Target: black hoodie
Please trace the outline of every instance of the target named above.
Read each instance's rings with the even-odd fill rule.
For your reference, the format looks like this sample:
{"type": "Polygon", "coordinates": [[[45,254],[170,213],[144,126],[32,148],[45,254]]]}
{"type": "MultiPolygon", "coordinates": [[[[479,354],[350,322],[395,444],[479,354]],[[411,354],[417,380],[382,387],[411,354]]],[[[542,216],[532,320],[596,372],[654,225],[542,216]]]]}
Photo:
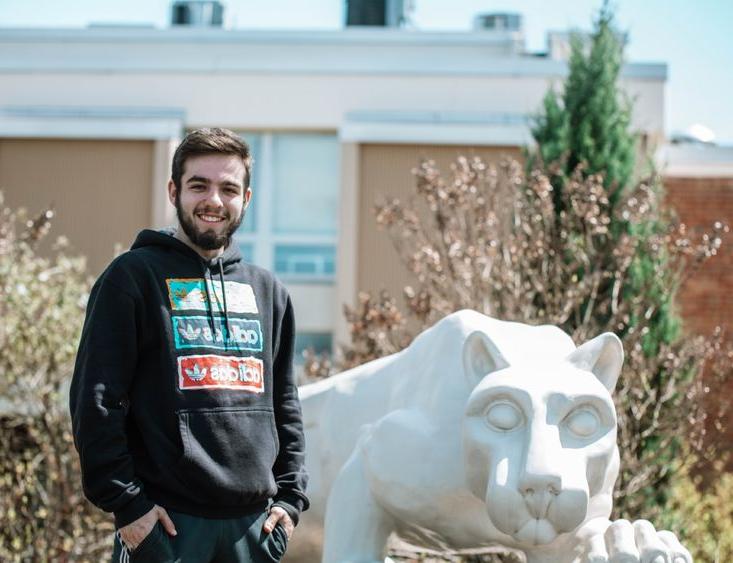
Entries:
{"type": "Polygon", "coordinates": [[[142,230],[131,249],[114,260],[98,279],[91,292],[71,386],[70,401],[75,443],[80,455],[84,493],[95,505],[114,514],[117,528],[142,517],[155,503],[167,509],[205,517],[222,518],[241,516],[265,508],[271,498],[296,520],[309,503],[305,495],[304,443],[300,406],[292,368],[295,329],[292,305],[286,289],[267,271],[244,262],[236,245],[230,245],[220,257],[208,262],[169,231],[142,230]]]}

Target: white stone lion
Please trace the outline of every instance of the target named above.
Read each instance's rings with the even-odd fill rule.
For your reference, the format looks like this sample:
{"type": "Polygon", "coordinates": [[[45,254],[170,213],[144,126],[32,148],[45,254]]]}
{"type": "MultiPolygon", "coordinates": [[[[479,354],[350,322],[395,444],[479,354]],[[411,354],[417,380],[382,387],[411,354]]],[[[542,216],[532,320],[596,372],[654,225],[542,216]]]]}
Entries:
{"type": "Polygon", "coordinates": [[[569,336],[555,326],[532,326],[496,320],[466,309],[450,315],[418,336],[406,350],[300,389],[305,424],[312,510],[304,514],[306,524],[325,518],[323,563],[383,561],[388,536],[393,532],[412,544],[432,548],[465,549],[501,545],[522,550],[530,563],[592,561],[692,562],[689,554],[670,532],[657,532],[649,522],[610,521],[613,485],[618,473],[619,456],[616,441],[616,414],[611,396],[623,362],[621,341],[608,332],[576,348],[569,336]]]}

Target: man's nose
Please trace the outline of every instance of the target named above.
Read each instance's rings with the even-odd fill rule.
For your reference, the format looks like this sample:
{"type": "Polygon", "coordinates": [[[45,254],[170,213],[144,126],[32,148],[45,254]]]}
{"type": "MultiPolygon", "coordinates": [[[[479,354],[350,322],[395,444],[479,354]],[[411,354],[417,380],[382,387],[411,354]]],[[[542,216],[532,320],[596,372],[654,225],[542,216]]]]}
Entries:
{"type": "Polygon", "coordinates": [[[220,192],[217,188],[213,188],[208,191],[207,195],[206,202],[213,206],[222,207],[223,203],[220,192]]]}

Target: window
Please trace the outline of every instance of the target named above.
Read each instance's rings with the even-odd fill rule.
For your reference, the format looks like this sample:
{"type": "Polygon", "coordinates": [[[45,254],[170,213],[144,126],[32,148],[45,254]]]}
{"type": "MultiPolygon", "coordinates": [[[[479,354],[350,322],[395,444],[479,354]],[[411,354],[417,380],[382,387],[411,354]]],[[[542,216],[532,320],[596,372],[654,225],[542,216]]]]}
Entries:
{"type": "Polygon", "coordinates": [[[335,275],[335,247],[331,245],[311,245],[277,244],[275,248],[275,270],[279,275],[295,277],[330,279],[335,275]]]}
{"type": "Polygon", "coordinates": [[[329,135],[286,134],[273,136],[273,158],[275,165],[273,172],[273,192],[275,204],[273,208],[273,224],[276,232],[287,234],[310,234],[335,235],[337,226],[337,199],[339,171],[337,163],[338,159],[338,147],[336,137],[329,135]]]}
{"type": "Polygon", "coordinates": [[[338,219],[339,153],[337,136],[331,134],[309,133],[242,133],[243,137],[251,146],[255,161],[251,186],[253,194],[251,203],[244,221],[236,236],[242,250],[251,246],[251,261],[273,271],[285,280],[310,283],[332,283],[335,275],[336,240],[338,219]]]}

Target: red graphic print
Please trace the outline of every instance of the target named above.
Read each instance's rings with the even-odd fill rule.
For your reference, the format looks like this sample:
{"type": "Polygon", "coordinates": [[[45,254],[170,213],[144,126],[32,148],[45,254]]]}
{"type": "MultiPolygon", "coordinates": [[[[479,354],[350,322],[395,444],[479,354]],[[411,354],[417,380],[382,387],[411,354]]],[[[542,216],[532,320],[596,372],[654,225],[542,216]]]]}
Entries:
{"type": "Polygon", "coordinates": [[[264,392],[263,364],[262,360],[252,357],[241,357],[210,355],[195,355],[195,356],[178,357],[178,366],[179,386],[181,390],[210,389],[210,388],[231,389],[260,393],[264,392]]]}

